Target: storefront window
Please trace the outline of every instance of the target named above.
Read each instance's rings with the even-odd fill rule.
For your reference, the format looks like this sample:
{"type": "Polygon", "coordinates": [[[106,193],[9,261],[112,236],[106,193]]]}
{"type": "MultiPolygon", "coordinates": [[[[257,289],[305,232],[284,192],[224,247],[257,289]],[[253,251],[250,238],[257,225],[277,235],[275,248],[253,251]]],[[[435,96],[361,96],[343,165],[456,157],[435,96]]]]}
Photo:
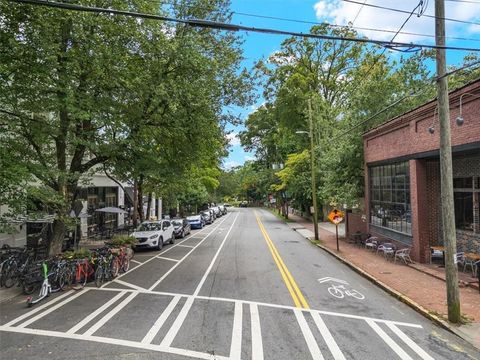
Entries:
{"type": "Polygon", "coordinates": [[[371,167],[370,170],[370,223],[374,225],[397,231],[406,234],[411,235],[411,219],[410,196],[410,187],[408,162],[402,162],[393,164],[371,167]]]}
{"type": "Polygon", "coordinates": [[[457,230],[475,231],[476,227],[475,226],[475,220],[477,223],[480,216],[478,205],[474,207],[474,204],[478,204],[480,191],[480,177],[463,177],[461,178],[454,178],[453,182],[454,190],[455,225],[457,230]]]}

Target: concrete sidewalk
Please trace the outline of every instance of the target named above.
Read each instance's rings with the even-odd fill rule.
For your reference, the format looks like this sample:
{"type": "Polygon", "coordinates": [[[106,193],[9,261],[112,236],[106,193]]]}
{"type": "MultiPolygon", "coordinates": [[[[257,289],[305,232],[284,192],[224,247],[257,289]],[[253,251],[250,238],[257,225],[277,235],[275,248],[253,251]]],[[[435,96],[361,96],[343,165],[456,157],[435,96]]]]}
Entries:
{"type": "MultiPolygon", "coordinates": [[[[335,228],[331,229],[325,226],[319,226],[319,234],[320,242],[317,246],[322,248],[391,294],[407,304],[431,320],[455,333],[471,343],[480,349],[480,295],[477,289],[466,287],[460,287],[461,309],[463,315],[466,319],[467,324],[459,326],[447,323],[446,286],[444,278],[429,266],[421,264],[410,266],[389,261],[382,256],[375,253],[348,243],[342,237],[340,241],[340,252],[336,250],[335,228]]],[[[287,224],[307,239],[313,239],[313,223],[298,216],[290,214],[289,219],[295,221],[287,224]]]]}

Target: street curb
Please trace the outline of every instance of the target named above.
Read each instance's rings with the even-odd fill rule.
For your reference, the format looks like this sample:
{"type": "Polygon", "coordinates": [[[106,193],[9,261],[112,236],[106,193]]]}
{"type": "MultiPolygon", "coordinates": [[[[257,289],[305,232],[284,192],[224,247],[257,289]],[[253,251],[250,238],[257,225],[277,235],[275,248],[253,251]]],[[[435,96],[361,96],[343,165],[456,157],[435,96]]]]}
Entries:
{"type": "Polygon", "coordinates": [[[382,289],[383,290],[407,305],[420,314],[446,330],[465,340],[473,346],[476,347],[472,342],[460,333],[453,327],[445,321],[438,317],[432,314],[426,309],[409,298],[385,284],[367,272],[348,261],[330,249],[320,244],[315,244],[315,245],[333,256],[359,274],[382,289]]]}

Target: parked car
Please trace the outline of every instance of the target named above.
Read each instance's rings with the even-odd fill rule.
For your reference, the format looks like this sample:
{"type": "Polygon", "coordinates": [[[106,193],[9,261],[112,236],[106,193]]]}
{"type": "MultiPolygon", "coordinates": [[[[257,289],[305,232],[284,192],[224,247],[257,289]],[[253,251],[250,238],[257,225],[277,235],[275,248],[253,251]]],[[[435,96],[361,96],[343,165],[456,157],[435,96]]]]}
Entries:
{"type": "Polygon", "coordinates": [[[211,208],[210,208],[205,211],[209,211],[212,217],[213,221],[215,221],[217,217],[216,216],[215,211],[211,208]]]}
{"type": "Polygon", "coordinates": [[[202,215],[194,215],[192,216],[188,216],[187,219],[192,229],[202,229],[204,225],[204,222],[201,216],[202,215]]]}
{"type": "Polygon", "coordinates": [[[240,203],[240,207],[247,207],[248,203],[247,201],[243,201],[240,203]]]}
{"type": "Polygon", "coordinates": [[[215,206],[216,207],[212,207],[212,208],[215,213],[215,215],[217,218],[222,216],[223,215],[219,207],[215,206]]]}
{"type": "Polygon", "coordinates": [[[218,207],[223,215],[226,215],[227,213],[227,208],[223,205],[219,205],[218,207]]]}
{"type": "Polygon", "coordinates": [[[206,210],[201,212],[201,215],[203,219],[205,224],[212,224],[214,220],[213,217],[212,213],[208,210],[206,210]]]}
{"type": "Polygon", "coordinates": [[[184,219],[174,219],[173,218],[172,223],[174,227],[174,234],[176,238],[182,238],[191,233],[191,228],[190,223],[186,220],[188,219],[182,218],[184,219]]]}
{"type": "Polygon", "coordinates": [[[135,244],[135,249],[148,248],[155,248],[159,250],[162,249],[163,245],[168,242],[173,243],[174,241],[174,228],[169,220],[162,220],[160,221],[151,221],[143,222],[135,231],[132,235],[137,240],[137,244],[135,244]]]}

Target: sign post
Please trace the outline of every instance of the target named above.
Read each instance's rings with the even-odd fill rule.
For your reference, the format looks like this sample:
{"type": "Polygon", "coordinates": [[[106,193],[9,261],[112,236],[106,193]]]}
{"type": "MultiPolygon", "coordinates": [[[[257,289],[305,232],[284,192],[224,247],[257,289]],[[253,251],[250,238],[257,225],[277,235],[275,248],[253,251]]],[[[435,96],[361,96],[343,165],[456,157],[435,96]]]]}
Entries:
{"type": "Polygon", "coordinates": [[[334,209],[329,213],[328,218],[336,227],[336,239],[337,251],[339,251],[339,246],[338,229],[338,225],[343,221],[345,216],[343,212],[337,209],[334,209]]]}

